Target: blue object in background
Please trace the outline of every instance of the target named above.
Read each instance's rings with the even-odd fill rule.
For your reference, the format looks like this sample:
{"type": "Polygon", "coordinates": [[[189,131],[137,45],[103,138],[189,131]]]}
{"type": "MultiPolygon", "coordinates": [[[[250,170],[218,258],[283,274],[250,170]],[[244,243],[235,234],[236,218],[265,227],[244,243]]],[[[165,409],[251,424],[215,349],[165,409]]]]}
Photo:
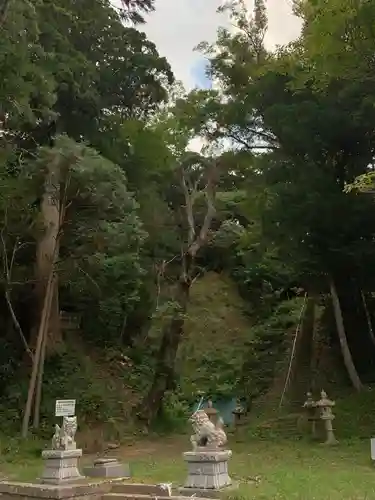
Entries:
{"type": "MultiPolygon", "coordinates": [[[[234,423],[234,416],[232,412],[234,411],[237,405],[237,402],[236,398],[221,398],[223,399],[212,400],[212,407],[218,411],[218,413],[223,420],[225,425],[229,425],[234,423]]],[[[201,399],[195,406],[194,404],[193,413],[199,409],[203,409],[208,408],[208,399],[201,398],[201,399]]]]}

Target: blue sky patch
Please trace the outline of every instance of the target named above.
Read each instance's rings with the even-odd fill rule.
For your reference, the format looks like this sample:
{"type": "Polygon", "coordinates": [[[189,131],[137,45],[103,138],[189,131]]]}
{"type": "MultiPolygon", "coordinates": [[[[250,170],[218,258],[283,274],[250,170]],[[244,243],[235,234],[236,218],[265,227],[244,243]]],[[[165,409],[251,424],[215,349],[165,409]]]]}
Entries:
{"type": "Polygon", "coordinates": [[[200,59],[194,63],[191,69],[191,75],[193,79],[196,86],[203,89],[212,89],[212,82],[210,78],[206,74],[207,67],[208,63],[205,59],[200,59]]]}

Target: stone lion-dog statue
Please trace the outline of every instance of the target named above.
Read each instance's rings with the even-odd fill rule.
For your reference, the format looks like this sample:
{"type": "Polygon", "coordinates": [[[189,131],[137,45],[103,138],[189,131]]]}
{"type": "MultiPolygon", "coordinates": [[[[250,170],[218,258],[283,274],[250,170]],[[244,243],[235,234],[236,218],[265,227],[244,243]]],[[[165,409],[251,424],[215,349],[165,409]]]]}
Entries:
{"type": "Polygon", "coordinates": [[[224,424],[221,418],[218,419],[216,425],[211,421],[204,410],[197,410],[189,419],[192,424],[194,434],[189,438],[195,451],[197,448],[216,449],[226,444],[227,438],[225,431],[223,429],[224,424]]]}

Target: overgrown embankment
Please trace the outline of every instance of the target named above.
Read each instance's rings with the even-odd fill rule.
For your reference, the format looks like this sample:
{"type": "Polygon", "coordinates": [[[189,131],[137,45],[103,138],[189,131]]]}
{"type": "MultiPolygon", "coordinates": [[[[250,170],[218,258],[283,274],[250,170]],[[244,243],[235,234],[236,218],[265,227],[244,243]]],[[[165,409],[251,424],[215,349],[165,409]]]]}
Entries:
{"type": "Polygon", "coordinates": [[[202,391],[208,394],[229,397],[235,396],[238,389],[238,382],[242,372],[243,365],[246,355],[246,345],[252,337],[252,327],[251,320],[246,314],[247,305],[240,296],[236,286],[228,276],[210,272],[194,286],[185,329],[185,336],[178,354],[178,365],[180,369],[181,391],[186,397],[197,398],[197,394],[202,391]]]}
{"type": "MultiPolygon", "coordinates": [[[[98,442],[120,440],[126,429],[134,429],[134,409],[141,401],[153,376],[152,363],[153,350],[158,341],[158,331],[153,331],[153,337],[134,347],[93,347],[77,332],[65,335],[64,343],[58,353],[46,359],[41,410],[41,426],[39,434],[43,437],[49,437],[54,420],[54,400],[60,398],[75,398],[77,402],[77,413],[83,438],[89,448],[98,446],[98,442]]],[[[188,405],[197,399],[199,391],[214,394],[235,394],[244,359],[245,347],[251,335],[251,324],[245,313],[246,305],[239,296],[235,285],[227,276],[214,273],[208,273],[194,284],[186,321],[185,335],[178,356],[178,388],[173,398],[167,398],[167,408],[174,419],[187,417],[188,405]]],[[[27,393],[28,378],[22,372],[6,389],[0,402],[2,430],[17,433],[27,393]]]]}
{"type": "MultiPolygon", "coordinates": [[[[304,326],[300,322],[304,303],[303,297],[282,302],[269,318],[255,325],[246,313],[248,306],[240,296],[234,282],[225,274],[209,272],[194,284],[186,319],[185,334],[178,353],[176,390],[166,398],[166,412],[164,416],[168,421],[168,430],[186,421],[190,406],[202,393],[225,398],[241,397],[259,401],[250,412],[250,421],[254,421],[256,414],[267,412],[261,422],[272,420],[272,428],[288,430],[289,426],[278,420],[278,406],[284,386],[297,329],[304,326]]],[[[41,427],[37,434],[44,439],[49,438],[54,420],[54,400],[60,398],[76,398],[80,428],[80,439],[86,449],[93,450],[101,449],[109,442],[122,441],[126,435],[138,433],[140,428],[133,410],[138,407],[147,391],[153,375],[152,361],[155,346],[158,342],[158,330],[154,328],[149,339],[145,339],[141,346],[126,347],[90,346],[78,332],[67,334],[62,351],[46,360],[41,411],[41,427]]],[[[28,380],[24,374],[7,387],[0,403],[2,432],[16,435],[20,427],[20,418],[26,398],[28,380]]],[[[337,397],[343,385],[336,384],[331,397],[337,397]]],[[[330,371],[322,366],[321,375],[330,371]]],[[[288,414],[288,404],[281,409],[288,414]]]]}

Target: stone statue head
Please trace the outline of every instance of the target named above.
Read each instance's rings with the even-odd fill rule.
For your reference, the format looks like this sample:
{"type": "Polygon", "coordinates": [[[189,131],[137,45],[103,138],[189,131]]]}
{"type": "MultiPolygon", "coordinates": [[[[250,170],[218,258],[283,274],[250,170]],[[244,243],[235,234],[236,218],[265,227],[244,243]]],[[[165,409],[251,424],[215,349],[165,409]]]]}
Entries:
{"type": "Polygon", "coordinates": [[[77,418],[76,416],[72,416],[70,417],[63,417],[63,431],[65,434],[74,438],[74,436],[77,430],[77,418]]]}
{"type": "Polygon", "coordinates": [[[199,410],[192,414],[191,418],[190,416],[190,421],[194,424],[192,425],[197,425],[199,426],[203,424],[208,421],[209,421],[209,418],[204,410],[199,410]]]}

